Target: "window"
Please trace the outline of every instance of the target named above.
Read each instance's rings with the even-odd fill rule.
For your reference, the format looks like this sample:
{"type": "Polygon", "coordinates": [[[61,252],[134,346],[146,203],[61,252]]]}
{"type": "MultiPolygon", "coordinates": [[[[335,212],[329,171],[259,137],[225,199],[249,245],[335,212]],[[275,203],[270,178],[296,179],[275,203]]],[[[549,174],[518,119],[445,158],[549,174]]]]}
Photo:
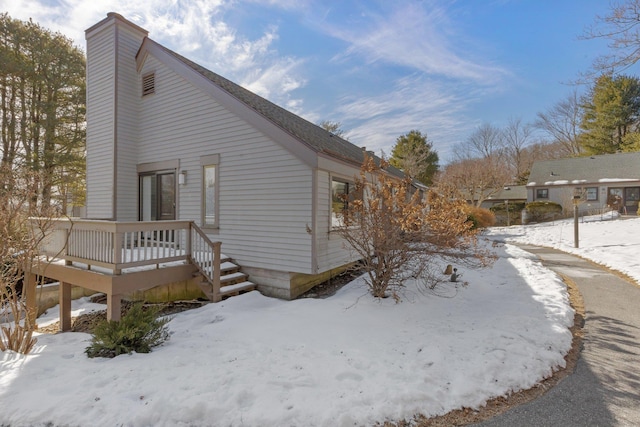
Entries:
{"type": "Polygon", "coordinates": [[[331,223],[332,227],[337,227],[342,225],[342,214],[344,210],[348,208],[349,198],[350,191],[353,189],[353,184],[345,180],[333,178],[332,183],[331,217],[331,223]]]}
{"type": "Polygon", "coordinates": [[[628,187],[630,188],[625,188],[625,196],[626,200],[631,201],[639,201],[640,199],[640,188],[638,187],[628,187]]]}
{"type": "Polygon", "coordinates": [[[548,197],[548,189],[536,189],[536,199],[547,199],[548,197]]]}
{"type": "Polygon", "coordinates": [[[586,200],[589,201],[597,201],[598,199],[598,188],[596,187],[587,187],[586,190],[586,200]]]}
{"type": "Polygon", "coordinates": [[[219,194],[219,155],[202,156],[200,160],[202,171],[202,226],[209,228],[218,228],[219,194]]]}
{"type": "Polygon", "coordinates": [[[142,96],[144,96],[152,94],[155,92],[155,75],[154,73],[150,73],[143,76],[142,81],[142,96]]]}
{"type": "Polygon", "coordinates": [[[332,180],[332,211],[335,213],[342,213],[342,211],[348,207],[348,201],[347,197],[349,193],[349,184],[350,183],[336,180],[332,180]]]}

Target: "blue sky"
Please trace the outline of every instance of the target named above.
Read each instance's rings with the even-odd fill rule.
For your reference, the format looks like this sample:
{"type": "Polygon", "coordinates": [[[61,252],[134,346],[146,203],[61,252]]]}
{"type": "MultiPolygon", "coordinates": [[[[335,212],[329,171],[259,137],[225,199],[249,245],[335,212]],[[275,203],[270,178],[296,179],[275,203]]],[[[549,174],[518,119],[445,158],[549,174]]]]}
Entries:
{"type": "Polygon", "coordinates": [[[153,0],[134,2],[127,0],[0,0],[0,10],[17,19],[32,19],[43,26],[67,35],[84,50],[84,30],[114,11],[148,30],[152,39],[315,123],[325,120],[339,121],[352,142],[370,150],[390,152],[398,136],[415,129],[427,134],[444,163],[451,159],[455,145],[465,140],[483,122],[503,127],[511,116],[532,123],[538,114],[566,97],[575,87],[571,85],[599,54],[607,52],[606,42],[599,40],[579,40],[585,28],[593,23],[596,16],[608,14],[609,2],[605,0],[343,0],[153,0]]]}

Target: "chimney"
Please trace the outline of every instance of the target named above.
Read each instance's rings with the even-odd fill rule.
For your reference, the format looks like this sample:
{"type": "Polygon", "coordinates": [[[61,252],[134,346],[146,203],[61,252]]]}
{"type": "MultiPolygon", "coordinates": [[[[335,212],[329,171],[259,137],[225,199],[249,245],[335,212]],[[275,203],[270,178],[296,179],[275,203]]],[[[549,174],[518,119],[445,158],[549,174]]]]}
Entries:
{"type": "Polygon", "coordinates": [[[87,218],[137,220],[130,214],[124,214],[122,209],[130,204],[135,207],[136,201],[127,200],[133,197],[127,189],[137,184],[137,173],[135,167],[137,155],[135,141],[138,105],[140,96],[140,80],[136,68],[136,54],[148,32],[116,13],[109,13],[105,19],[86,30],[85,34],[87,45],[86,88],[87,126],[86,132],[87,144],[87,218]]]}

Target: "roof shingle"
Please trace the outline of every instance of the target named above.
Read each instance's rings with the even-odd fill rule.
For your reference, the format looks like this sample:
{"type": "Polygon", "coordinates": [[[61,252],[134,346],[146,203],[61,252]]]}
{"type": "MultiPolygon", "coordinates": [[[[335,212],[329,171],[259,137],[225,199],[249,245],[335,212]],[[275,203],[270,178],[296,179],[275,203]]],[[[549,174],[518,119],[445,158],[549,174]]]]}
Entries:
{"type": "Polygon", "coordinates": [[[588,157],[578,157],[534,162],[527,186],[542,186],[595,183],[636,180],[640,180],[640,151],[630,153],[623,153],[600,155],[588,157]]]}

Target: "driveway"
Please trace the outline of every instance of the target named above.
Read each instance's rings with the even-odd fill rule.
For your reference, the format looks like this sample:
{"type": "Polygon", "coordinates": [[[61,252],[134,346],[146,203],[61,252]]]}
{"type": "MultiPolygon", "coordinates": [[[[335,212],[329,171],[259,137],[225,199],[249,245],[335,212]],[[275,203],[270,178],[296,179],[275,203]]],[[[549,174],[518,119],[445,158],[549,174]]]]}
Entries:
{"type": "Polygon", "coordinates": [[[585,319],[583,349],[573,374],[569,375],[543,396],[531,402],[515,407],[501,415],[475,426],[640,426],[640,287],[633,284],[581,258],[552,249],[529,246],[520,246],[526,250],[537,255],[545,266],[573,280],[577,285],[583,297],[585,306],[585,319]]]}

